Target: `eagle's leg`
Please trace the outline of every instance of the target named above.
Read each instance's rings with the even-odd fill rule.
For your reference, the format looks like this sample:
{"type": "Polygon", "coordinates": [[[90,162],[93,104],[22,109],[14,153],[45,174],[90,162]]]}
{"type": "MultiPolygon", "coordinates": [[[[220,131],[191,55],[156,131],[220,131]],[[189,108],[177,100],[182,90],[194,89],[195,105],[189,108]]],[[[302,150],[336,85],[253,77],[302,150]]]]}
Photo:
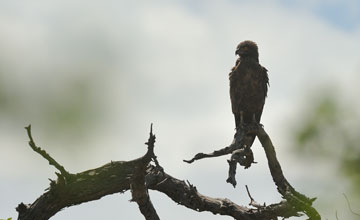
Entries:
{"type": "Polygon", "coordinates": [[[246,132],[246,126],[244,122],[243,115],[243,111],[240,111],[239,114],[235,114],[234,113],[236,126],[235,131],[234,138],[232,144],[235,144],[240,145],[243,141],[244,136],[246,132]]]}
{"type": "Polygon", "coordinates": [[[263,125],[259,123],[259,119],[257,119],[256,114],[253,114],[252,117],[252,122],[248,125],[246,127],[248,135],[249,134],[255,134],[257,131],[259,127],[263,127],[263,125]]]}

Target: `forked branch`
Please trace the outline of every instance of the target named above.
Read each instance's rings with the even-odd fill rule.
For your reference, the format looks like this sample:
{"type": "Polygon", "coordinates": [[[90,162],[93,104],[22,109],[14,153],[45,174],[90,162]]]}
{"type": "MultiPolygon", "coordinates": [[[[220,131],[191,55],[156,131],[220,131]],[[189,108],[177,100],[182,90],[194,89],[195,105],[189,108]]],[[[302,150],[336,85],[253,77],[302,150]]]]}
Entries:
{"type": "Polygon", "coordinates": [[[51,181],[50,186],[47,191],[31,204],[26,205],[22,203],[16,208],[19,213],[18,220],[47,220],[58,212],[64,208],[90,201],[99,199],[106,195],[131,190],[133,199],[137,203],[142,214],[148,220],[156,220],[160,219],[150,199],[148,192],[149,189],[156,190],[165,194],[175,202],[188,208],[199,212],[206,211],[222,215],[230,216],[238,220],[272,220],[278,217],[287,218],[293,216],[299,216],[301,212],[307,214],[311,220],[318,220],[320,217],[315,209],[311,206],[313,200],[295,191],[286,180],[282,173],[280,165],[276,158],[275,152],[270,139],[263,129],[259,129],[257,134],[264,148],[269,161],[269,165],[271,173],[279,191],[285,199],[279,203],[263,206],[256,203],[249,193],[251,201],[250,205],[255,208],[238,205],[227,199],[213,198],[207,196],[200,193],[197,188],[188,182],[182,181],[167,174],[159,164],[154,153],[155,136],[152,132],[152,127],[151,125],[149,138],[147,142],[148,150],[144,156],[134,160],[128,161],[113,161],[101,167],[75,174],[70,174],[49,155],[38,147],[36,147],[31,134],[31,128],[30,125],[27,129],[30,140],[30,145],[34,150],[40,154],[59,170],[62,174],[72,177],[63,182],[59,176],[57,181],[51,181]],[[154,160],[155,166],[149,163],[154,160]]]}

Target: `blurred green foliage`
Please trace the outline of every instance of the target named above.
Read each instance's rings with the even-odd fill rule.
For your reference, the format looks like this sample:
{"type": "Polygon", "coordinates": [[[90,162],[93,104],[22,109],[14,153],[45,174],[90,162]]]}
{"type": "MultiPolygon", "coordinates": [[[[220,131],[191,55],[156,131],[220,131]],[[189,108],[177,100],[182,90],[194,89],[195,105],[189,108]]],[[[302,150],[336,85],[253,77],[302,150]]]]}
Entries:
{"type": "Polygon", "coordinates": [[[92,92],[92,86],[90,82],[85,79],[80,79],[69,82],[64,88],[64,91],[59,96],[50,96],[43,100],[44,107],[43,110],[43,114],[47,122],[46,126],[48,130],[55,130],[60,133],[65,133],[69,135],[76,135],[77,137],[85,135],[94,124],[98,122],[99,114],[97,101],[92,92]]]}
{"type": "Polygon", "coordinates": [[[56,75],[52,78],[44,79],[21,79],[16,80],[6,75],[0,73],[0,118],[4,126],[17,130],[22,127],[32,124],[42,131],[48,139],[57,139],[76,141],[80,141],[84,138],[92,135],[91,131],[94,126],[98,125],[101,121],[101,115],[105,112],[101,108],[101,100],[99,100],[100,95],[96,94],[99,81],[95,78],[93,74],[75,74],[71,77],[61,77],[61,75],[56,75]]]}
{"type": "MultiPolygon", "coordinates": [[[[8,88],[5,81],[4,76],[3,76],[0,71],[0,114],[3,113],[7,113],[13,111],[15,106],[14,107],[15,103],[13,101],[15,97],[13,97],[8,88]]],[[[13,95],[15,95],[14,93],[13,95]]]]}
{"type": "Polygon", "coordinates": [[[313,98],[307,104],[307,109],[303,111],[300,119],[299,126],[295,131],[293,137],[295,140],[297,153],[306,154],[307,157],[314,157],[314,159],[323,159],[331,163],[338,165],[338,173],[347,178],[352,183],[352,187],[355,193],[353,196],[360,198],[360,121],[358,115],[359,110],[354,103],[346,103],[346,101],[340,99],[335,95],[331,93],[326,93],[322,97],[313,98]]]}

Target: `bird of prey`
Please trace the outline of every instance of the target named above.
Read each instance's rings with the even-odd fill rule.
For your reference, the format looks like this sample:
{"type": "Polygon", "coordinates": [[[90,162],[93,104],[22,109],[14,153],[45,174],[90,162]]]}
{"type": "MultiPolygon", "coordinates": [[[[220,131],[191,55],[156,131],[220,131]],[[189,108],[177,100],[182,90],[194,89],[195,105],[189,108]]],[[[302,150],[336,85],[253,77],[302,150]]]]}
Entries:
{"type": "Polygon", "coordinates": [[[230,94],[232,109],[235,119],[236,131],[233,142],[230,146],[213,152],[208,154],[202,153],[198,153],[190,160],[184,160],[185,162],[190,163],[200,159],[220,156],[231,153],[232,155],[229,162],[230,166],[228,182],[229,182],[235,186],[237,184],[234,178],[237,163],[247,168],[254,162],[253,154],[250,148],[255,140],[255,136],[254,132],[251,132],[254,123],[259,124],[264,105],[269,83],[267,72],[267,70],[259,64],[258,53],[258,49],[256,43],[249,41],[245,41],[240,43],[237,47],[235,54],[239,56],[234,67],[232,69],[229,75],[230,85],[230,94]]]}
{"type": "MultiPolygon", "coordinates": [[[[269,82],[267,71],[268,70],[259,64],[259,58],[257,43],[250,41],[242,41],[237,47],[235,54],[239,56],[234,67],[232,69],[229,75],[230,85],[230,97],[231,99],[232,111],[235,117],[235,123],[237,131],[241,128],[241,123],[248,124],[255,122],[260,124],[260,121],[267,93],[269,82]]],[[[256,137],[252,136],[251,146],[255,138],[256,137]]]]}

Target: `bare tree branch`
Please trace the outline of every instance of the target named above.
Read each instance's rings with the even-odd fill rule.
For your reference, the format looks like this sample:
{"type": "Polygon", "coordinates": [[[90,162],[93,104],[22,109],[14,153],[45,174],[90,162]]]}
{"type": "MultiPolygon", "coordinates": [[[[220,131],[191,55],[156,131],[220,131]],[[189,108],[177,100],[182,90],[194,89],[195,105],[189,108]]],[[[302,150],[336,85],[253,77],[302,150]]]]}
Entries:
{"type": "MultiPolygon", "coordinates": [[[[27,133],[30,140],[29,139],[29,144],[31,148],[42,156],[47,160],[48,160],[49,164],[54,166],[54,167],[60,171],[61,175],[65,178],[69,178],[70,174],[65,170],[63,166],[56,162],[56,160],[51,157],[46,151],[37,146],[36,145],[32,137],[31,130],[31,124],[24,128],[27,130],[27,133]]],[[[57,175],[59,176],[58,173],[57,175]]]]}
{"type": "MultiPolygon", "coordinates": [[[[229,154],[232,154],[234,151],[243,149],[245,144],[245,138],[247,129],[245,128],[245,124],[241,125],[243,126],[242,129],[237,129],[236,133],[235,133],[233,141],[230,145],[220,149],[221,150],[216,150],[211,153],[199,153],[195,155],[192,159],[188,160],[182,160],[185,162],[189,163],[193,163],[194,161],[206,158],[217,157],[229,154]]],[[[251,144],[248,144],[248,146],[251,146],[251,144]]]]}
{"type": "Polygon", "coordinates": [[[193,163],[194,161],[206,158],[217,157],[229,154],[238,149],[238,146],[236,144],[232,143],[232,144],[219,150],[216,150],[211,153],[199,153],[195,155],[192,159],[188,160],[182,160],[185,162],[189,163],[193,163]]]}
{"type": "Polygon", "coordinates": [[[198,160],[205,158],[215,157],[222,156],[227,154],[231,154],[230,160],[228,160],[229,166],[228,177],[226,181],[227,182],[233,185],[234,189],[237,183],[235,177],[236,173],[237,165],[238,164],[246,169],[250,167],[252,163],[255,163],[253,153],[251,149],[254,139],[250,133],[254,133],[254,127],[257,128],[258,123],[251,124],[247,124],[241,123],[241,127],[236,130],[233,141],[231,145],[215,151],[211,153],[199,153],[195,155],[192,159],[188,160],[183,160],[184,162],[191,163],[198,160]]]}
{"type": "Polygon", "coordinates": [[[285,201],[256,209],[249,208],[244,206],[237,205],[228,199],[213,198],[200,194],[196,187],[184,181],[179,180],[165,173],[161,173],[154,167],[149,167],[146,181],[150,189],[156,190],[165,194],[175,202],[186,207],[200,212],[207,211],[217,214],[231,216],[236,219],[241,220],[272,220],[278,217],[283,217],[287,218],[293,216],[300,216],[297,209],[292,206],[289,202],[285,201]]]}
{"type": "MultiPolygon", "coordinates": [[[[150,200],[148,189],[156,190],[165,194],[175,202],[186,207],[199,212],[208,211],[217,214],[230,216],[238,220],[273,220],[279,217],[287,218],[293,216],[300,216],[301,211],[305,213],[313,220],[320,219],[320,216],[312,215],[317,211],[311,207],[312,200],[296,192],[285,179],[282,173],[281,168],[276,159],[275,152],[271,142],[264,130],[259,130],[258,135],[263,145],[269,161],[269,165],[271,173],[280,193],[284,196],[285,200],[278,203],[266,206],[256,205],[248,190],[252,205],[256,207],[256,209],[238,205],[227,199],[213,198],[203,195],[198,192],[197,188],[188,182],[179,180],[165,173],[163,168],[158,164],[154,151],[155,135],[153,135],[151,125],[150,132],[150,136],[147,142],[148,148],[147,152],[144,156],[134,160],[128,161],[113,161],[101,167],[75,174],[71,174],[66,171],[70,178],[64,181],[59,173],[57,181],[51,180],[49,189],[31,204],[26,205],[22,203],[18,205],[17,210],[19,214],[18,220],[46,220],[64,208],[90,201],[99,199],[103,196],[128,190],[132,192],[133,201],[137,202],[141,212],[147,220],[156,220],[160,219],[155,209],[150,200]],[[150,164],[151,160],[155,162],[155,166],[150,164]]],[[[31,136],[31,127],[28,127],[28,132],[31,144],[35,146],[31,136]]],[[[51,158],[47,153],[45,159],[51,158]]]]}
{"type": "MultiPolygon", "coordinates": [[[[62,176],[58,174],[58,181],[51,180],[49,189],[33,203],[27,205],[20,203],[16,209],[19,213],[18,220],[44,220],[48,219],[64,208],[90,201],[99,199],[103,196],[128,190],[132,187],[133,200],[137,202],[141,211],[148,220],[159,219],[154,208],[153,208],[145,186],[145,173],[147,165],[154,157],[154,150],[155,137],[152,133],[151,129],[149,139],[147,143],[148,147],[148,151],[143,157],[130,161],[125,161],[111,162],[101,167],[76,174],[69,174],[67,171],[67,175],[72,177],[63,182],[62,176]]],[[[41,155],[48,160],[55,161],[44,151],[36,147],[36,152],[40,151],[41,155]]],[[[31,145],[35,146],[31,134],[31,126],[27,127],[31,145]]]]}
{"type": "Polygon", "coordinates": [[[146,220],[160,220],[152,203],[149,196],[147,186],[146,188],[145,181],[146,169],[151,159],[154,158],[159,168],[160,166],[156,159],[154,152],[155,136],[152,132],[152,124],[151,124],[149,137],[148,142],[144,143],[148,146],[148,150],[143,158],[139,158],[137,163],[136,163],[134,168],[134,172],[131,179],[130,186],[131,191],[133,199],[131,200],[137,202],[141,213],[142,213],[146,220]]]}
{"type": "Polygon", "coordinates": [[[265,151],[268,162],[269,168],[274,181],[280,194],[288,201],[296,207],[304,211],[307,216],[310,217],[310,220],[317,220],[321,218],[317,211],[312,207],[312,203],[316,198],[311,199],[300,193],[295,190],[286,179],[283,174],[280,164],[277,159],[274,147],[268,135],[262,126],[258,126],[257,135],[265,151]]]}

